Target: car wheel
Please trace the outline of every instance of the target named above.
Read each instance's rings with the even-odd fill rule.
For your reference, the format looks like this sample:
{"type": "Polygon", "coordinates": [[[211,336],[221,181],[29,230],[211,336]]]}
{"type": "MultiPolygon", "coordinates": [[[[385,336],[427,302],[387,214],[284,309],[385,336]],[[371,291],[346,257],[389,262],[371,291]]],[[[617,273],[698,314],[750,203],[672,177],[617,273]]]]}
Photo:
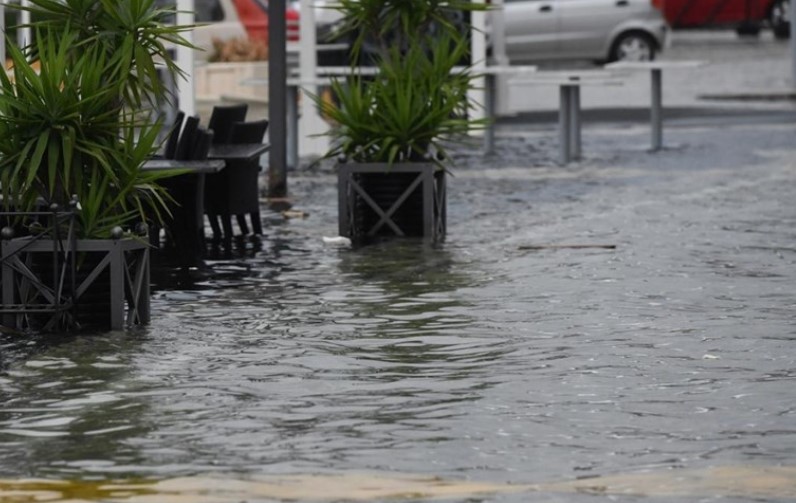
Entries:
{"type": "Polygon", "coordinates": [[[770,8],[768,19],[774,35],[777,39],[785,39],[790,37],[790,14],[789,12],[790,4],[789,0],[775,0],[770,8]]]}
{"type": "Polygon", "coordinates": [[[655,57],[656,47],[651,37],[645,33],[639,32],[628,32],[619,36],[614,43],[609,58],[610,61],[652,61],[655,57]]]}

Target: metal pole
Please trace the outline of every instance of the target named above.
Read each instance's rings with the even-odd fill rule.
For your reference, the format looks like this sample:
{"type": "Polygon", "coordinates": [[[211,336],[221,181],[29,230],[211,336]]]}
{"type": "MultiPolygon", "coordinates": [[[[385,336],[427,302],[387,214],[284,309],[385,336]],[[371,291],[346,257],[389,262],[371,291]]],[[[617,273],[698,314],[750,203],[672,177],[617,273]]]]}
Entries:
{"type": "MultiPolygon", "coordinates": [[[[491,64],[500,67],[505,66],[509,66],[510,62],[506,52],[505,21],[504,0],[492,0],[491,3],[492,8],[489,12],[491,22],[490,31],[492,46],[492,59],[491,64]]],[[[494,110],[492,116],[504,115],[509,113],[509,99],[508,74],[499,74],[494,76],[493,91],[495,94],[493,101],[494,110]]]]}
{"type": "MultiPolygon", "coordinates": [[[[486,15],[485,11],[471,11],[470,26],[470,55],[473,72],[475,75],[482,74],[487,64],[486,15]]],[[[486,85],[482,77],[476,77],[472,82],[467,92],[468,102],[477,106],[467,112],[471,119],[483,119],[485,115],[485,111],[483,110],[485,98],[486,98],[484,89],[486,85]]],[[[482,3],[486,0],[469,0],[474,3],[482,3]]]]}
{"type": "Polygon", "coordinates": [[[790,24],[790,44],[792,60],[792,83],[794,88],[796,88],[796,13],[796,6],[794,0],[791,0],[789,4],[788,4],[790,24]]]}
{"type": "MultiPolygon", "coordinates": [[[[32,32],[30,27],[17,29],[17,43],[18,47],[22,48],[33,42],[32,41],[32,32]]],[[[31,16],[29,11],[25,10],[21,10],[19,13],[19,24],[24,25],[28,25],[31,21],[31,16]]],[[[21,0],[20,6],[25,7],[30,7],[30,2],[27,0],[21,0]]]]}
{"type": "Polygon", "coordinates": [[[571,101],[570,98],[571,86],[564,84],[560,86],[559,124],[559,139],[560,161],[563,166],[570,162],[570,138],[571,128],[570,123],[571,119],[570,110],[571,101]]]}
{"type": "MultiPolygon", "coordinates": [[[[194,50],[190,48],[181,46],[177,46],[176,51],[176,60],[177,64],[186,74],[185,78],[179,78],[177,82],[178,98],[178,107],[188,116],[193,116],[196,112],[195,100],[194,71],[194,50]]],[[[176,6],[177,10],[176,19],[176,25],[191,25],[195,23],[194,0],[177,0],[176,6]]],[[[193,31],[187,31],[182,34],[189,42],[193,42],[193,31]]]]}
{"type": "Polygon", "coordinates": [[[268,43],[269,47],[269,87],[268,92],[269,120],[269,139],[271,146],[269,158],[268,187],[268,196],[273,197],[285,197],[287,193],[287,80],[286,29],[286,0],[271,0],[268,7],[269,27],[268,43]]]}
{"type": "Polygon", "coordinates": [[[652,136],[651,147],[653,151],[661,150],[663,145],[662,130],[662,71],[659,67],[651,70],[651,126],[652,136]]]}
{"type": "Polygon", "coordinates": [[[486,87],[485,107],[486,117],[488,121],[484,137],[484,148],[486,154],[491,154],[495,152],[495,138],[496,102],[496,80],[497,76],[491,73],[487,73],[485,77],[486,87]]]}
{"type": "Polygon", "coordinates": [[[298,82],[290,82],[287,87],[287,118],[286,122],[287,126],[287,142],[288,146],[286,156],[288,168],[298,168],[299,158],[299,140],[298,101],[299,87],[298,82]]]}
{"type": "Polygon", "coordinates": [[[581,139],[580,94],[580,85],[572,85],[570,92],[570,149],[572,159],[580,159],[581,155],[581,139]]]}

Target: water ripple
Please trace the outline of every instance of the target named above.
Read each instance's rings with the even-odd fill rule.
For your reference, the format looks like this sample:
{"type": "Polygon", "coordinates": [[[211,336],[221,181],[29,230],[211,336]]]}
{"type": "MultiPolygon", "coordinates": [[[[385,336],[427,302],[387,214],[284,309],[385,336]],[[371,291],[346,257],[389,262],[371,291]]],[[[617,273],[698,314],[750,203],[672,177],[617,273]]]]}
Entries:
{"type": "MultiPolygon", "coordinates": [[[[566,168],[470,168],[451,182],[449,239],[435,247],[409,240],[347,250],[325,248],[320,237],[336,233],[332,174],[295,175],[292,187],[310,217],[299,223],[269,211],[263,247],[244,257],[210,260],[210,270],[160,283],[152,301],[153,324],[137,330],[46,339],[0,335],[0,471],[6,475],[77,479],[89,477],[171,477],[200,474],[337,473],[364,469],[531,482],[623,473],[632,470],[690,468],[745,463],[764,466],[790,463],[796,450],[793,406],[796,256],[790,250],[793,239],[792,188],[787,158],[758,158],[743,150],[743,169],[725,165],[704,169],[647,169],[648,154],[628,153],[617,166],[585,163],[566,168]],[[614,250],[558,247],[529,251],[523,245],[616,244],[614,250]]],[[[755,131],[738,131],[739,146],[755,131]]],[[[792,144],[791,132],[781,131],[780,142],[792,144]]],[[[527,501],[507,495],[500,501],[527,501]]]]}

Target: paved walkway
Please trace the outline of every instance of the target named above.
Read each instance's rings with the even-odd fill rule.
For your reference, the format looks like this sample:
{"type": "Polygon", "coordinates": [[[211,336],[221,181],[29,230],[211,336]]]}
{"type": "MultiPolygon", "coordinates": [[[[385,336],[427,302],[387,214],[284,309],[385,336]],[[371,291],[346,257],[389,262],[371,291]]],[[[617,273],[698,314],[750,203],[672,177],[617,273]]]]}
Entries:
{"type": "MultiPolygon", "coordinates": [[[[701,60],[709,62],[709,66],[700,69],[671,71],[664,74],[664,105],[676,107],[708,106],[724,108],[731,107],[750,107],[749,100],[729,101],[725,99],[707,100],[703,98],[717,98],[766,96],[783,98],[792,95],[794,88],[791,83],[790,50],[788,43],[773,40],[767,31],[760,38],[740,39],[731,31],[702,32],[676,31],[671,47],[660,56],[664,60],[701,60]]],[[[582,97],[583,108],[649,107],[649,75],[644,72],[629,76],[626,85],[615,88],[585,88],[582,97]]],[[[516,111],[538,111],[558,109],[557,89],[546,87],[511,87],[510,98],[511,108],[516,111]]],[[[755,100],[755,108],[781,108],[784,104],[780,101],[755,100]]],[[[796,100],[786,102],[791,109],[796,109],[796,100]]]]}

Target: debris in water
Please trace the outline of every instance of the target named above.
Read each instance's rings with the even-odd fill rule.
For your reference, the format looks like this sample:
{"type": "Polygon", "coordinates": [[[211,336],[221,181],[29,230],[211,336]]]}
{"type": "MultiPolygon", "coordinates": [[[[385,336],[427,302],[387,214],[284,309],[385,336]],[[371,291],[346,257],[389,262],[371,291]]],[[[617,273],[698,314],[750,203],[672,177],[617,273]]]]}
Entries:
{"type": "Polygon", "coordinates": [[[616,249],[618,245],[610,244],[543,244],[539,245],[520,245],[519,250],[535,250],[558,249],[585,249],[589,248],[608,249],[616,249]]]}
{"type": "Polygon", "coordinates": [[[309,213],[299,210],[285,210],[281,212],[283,217],[288,219],[293,218],[307,218],[309,215],[309,213]]]}
{"type": "Polygon", "coordinates": [[[331,246],[344,247],[350,247],[352,243],[350,239],[346,237],[342,236],[331,237],[325,236],[322,238],[324,243],[331,246]]]}

